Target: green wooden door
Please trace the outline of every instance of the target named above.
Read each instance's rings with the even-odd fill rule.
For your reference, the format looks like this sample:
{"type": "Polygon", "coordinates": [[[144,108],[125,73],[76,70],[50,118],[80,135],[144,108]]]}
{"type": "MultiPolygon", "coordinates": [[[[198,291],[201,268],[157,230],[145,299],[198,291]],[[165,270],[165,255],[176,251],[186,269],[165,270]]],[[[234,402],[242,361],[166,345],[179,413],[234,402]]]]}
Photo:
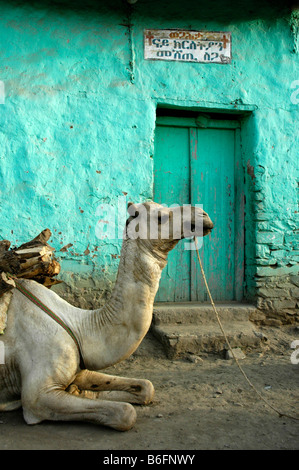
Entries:
{"type": "MultiPolygon", "coordinates": [[[[213,121],[205,122],[205,128],[198,127],[195,119],[169,118],[158,118],[156,132],[154,166],[154,200],[162,204],[202,204],[204,209],[210,216],[215,226],[211,234],[202,239],[203,243],[200,251],[211,292],[216,301],[241,300],[243,295],[243,247],[244,243],[243,228],[243,194],[240,156],[239,151],[239,123],[235,121],[213,121]]],[[[156,301],[188,301],[192,300],[207,301],[207,294],[194,250],[190,250],[190,242],[181,241],[169,255],[167,267],[163,270],[156,301]]]]}

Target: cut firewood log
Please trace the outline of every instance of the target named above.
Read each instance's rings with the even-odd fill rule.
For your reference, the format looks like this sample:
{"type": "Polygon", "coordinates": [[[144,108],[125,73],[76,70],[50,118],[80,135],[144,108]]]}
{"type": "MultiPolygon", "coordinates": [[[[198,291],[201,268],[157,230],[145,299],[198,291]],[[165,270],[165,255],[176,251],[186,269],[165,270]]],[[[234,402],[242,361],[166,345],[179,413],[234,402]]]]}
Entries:
{"type": "Polygon", "coordinates": [[[3,271],[0,275],[0,296],[1,296],[6,292],[10,290],[15,287],[15,281],[14,283],[13,279],[9,279],[5,273],[3,271]]]}
{"type": "Polygon", "coordinates": [[[7,251],[9,248],[11,244],[11,242],[7,240],[3,240],[1,241],[0,242],[0,252],[5,251],[7,251]]]}
{"type": "Polygon", "coordinates": [[[18,278],[32,279],[50,288],[53,285],[62,282],[54,278],[60,271],[60,263],[55,259],[54,254],[55,249],[48,244],[47,242],[51,236],[51,230],[45,229],[36,237],[32,240],[10,250],[11,243],[7,240],[0,241],[0,296],[5,292],[13,288],[14,284],[13,280],[10,276],[18,278]]]}
{"type": "Polygon", "coordinates": [[[18,250],[34,247],[40,244],[45,245],[46,245],[54,251],[55,251],[54,248],[51,247],[46,243],[50,238],[52,234],[50,230],[49,229],[45,229],[36,237],[32,240],[23,244],[19,247],[16,249],[18,250]]]}

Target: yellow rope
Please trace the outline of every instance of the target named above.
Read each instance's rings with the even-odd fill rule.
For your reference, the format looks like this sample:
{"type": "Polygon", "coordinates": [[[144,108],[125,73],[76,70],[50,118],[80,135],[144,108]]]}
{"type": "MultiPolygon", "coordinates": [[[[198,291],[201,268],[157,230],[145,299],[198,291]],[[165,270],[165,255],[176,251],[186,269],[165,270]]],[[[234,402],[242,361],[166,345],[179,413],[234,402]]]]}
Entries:
{"type": "Polygon", "coordinates": [[[211,294],[208,285],[203,267],[199,253],[196,236],[194,240],[198,259],[201,271],[207,291],[214,311],[216,316],[217,321],[231,353],[240,371],[247,382],[263,402],[273,410],[281,417],[285,417],[290,418],[295,420],[299,420],[299,417],[292,416],[281,412],[269,403],[261,394],[252,383],[244,371],[239,362],[231,346],[226,334],[224,330],[221,322],[211,294]]]}

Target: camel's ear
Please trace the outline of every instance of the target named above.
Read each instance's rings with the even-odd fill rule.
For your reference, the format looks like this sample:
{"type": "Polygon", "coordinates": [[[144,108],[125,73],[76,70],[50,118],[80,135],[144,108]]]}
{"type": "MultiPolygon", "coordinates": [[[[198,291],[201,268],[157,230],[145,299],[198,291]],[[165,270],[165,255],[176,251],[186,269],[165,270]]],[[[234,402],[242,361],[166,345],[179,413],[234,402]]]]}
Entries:
{"type": "Polygon", "coordinates": [[[128,202],[127,209],[129,214],[132,216],[139,215],[135,213],[138,212],[138,210],[137,205],[132,202],[128,202]]]}

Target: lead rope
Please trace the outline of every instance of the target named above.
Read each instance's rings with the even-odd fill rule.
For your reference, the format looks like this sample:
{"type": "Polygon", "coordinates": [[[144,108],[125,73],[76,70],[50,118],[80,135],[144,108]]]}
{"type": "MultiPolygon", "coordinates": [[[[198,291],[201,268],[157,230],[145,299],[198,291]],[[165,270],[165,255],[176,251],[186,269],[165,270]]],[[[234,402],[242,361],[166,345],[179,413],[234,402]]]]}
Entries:
{"type": "Polygon", "coordinates": [[[215,305],[208,285],[203,267],[199,253],[196,236],[194,239],[197,256],[204,281],[211,303],[216,316],[217,321],[227,344],[230,351],[240,371],[247,382],[254,391],[264,403],[277,413],[278,413],[279,417],[285,417],[290,418],[295,420],[299,420],[299,417],[297,417],[283,413],[277,409],[266,400],[256,388],[252,383],[244,371],[237,358],[232,348],[225,332],[222,325],[220,318],[215,305]]]}

